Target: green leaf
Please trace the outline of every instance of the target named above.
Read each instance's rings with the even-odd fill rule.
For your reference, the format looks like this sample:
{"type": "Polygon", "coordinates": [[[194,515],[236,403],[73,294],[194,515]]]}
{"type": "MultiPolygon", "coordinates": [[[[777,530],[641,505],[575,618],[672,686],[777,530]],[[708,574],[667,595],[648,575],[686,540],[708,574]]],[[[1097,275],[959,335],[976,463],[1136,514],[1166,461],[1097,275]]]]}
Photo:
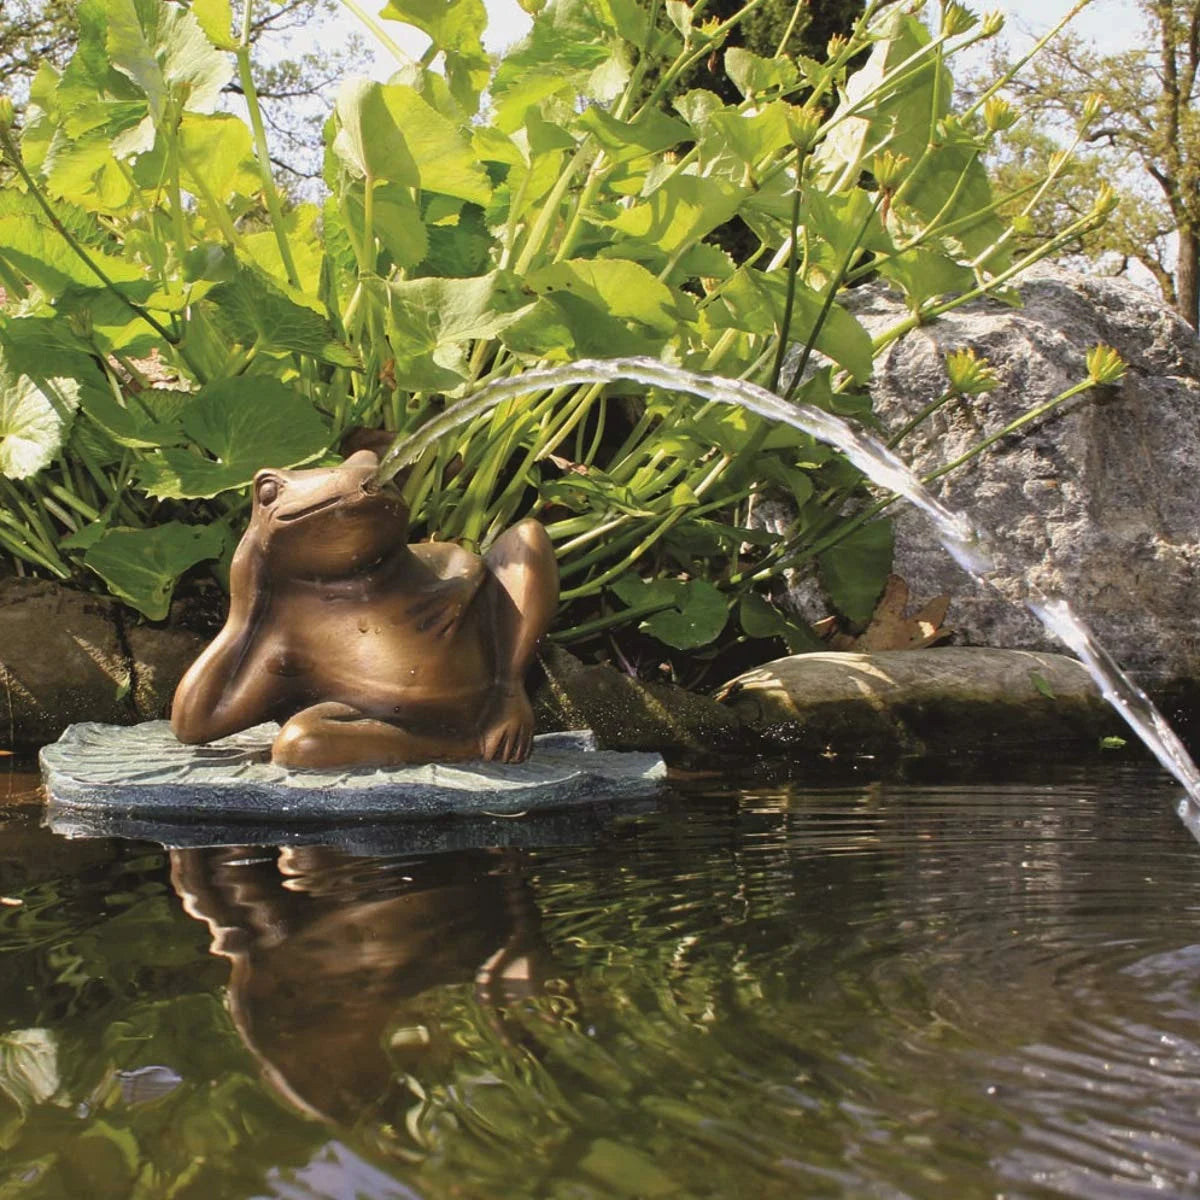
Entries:
{"type": "Polygon", "coordinates": [[[192,399],[192,395],[186,392],[151,389],[129,398],[123,407],[107,388],[91,388],[81,394],[81,407],[85,414],[121,446],[138,449],[154,448],[177,444],[185,440],[180,421],[182,413],[192,399]]]}
{"type": "Polygon", "coordinates": [[[0,474],[12,479],[28,478],[49,465],[61,449],[79,402],[79,383],[70,377],[35,378],[14,372],[5,358],[0,358],[0,474]]]}
{"type": "Polygon", "coordinates": [[[917,247],[896,255],[879,259],[877,264],[880,275],[901,289],[910,307],[915,310],[928,300],[969,290],[975,283],[973,272],[945,255],[929,249],[917,247]]]}
{"type": "MultiPolygon", "coordinates": [[[[429,252],[429,234],[422,220],[420,212],[407,190],[397,185],[383,184],[375,188],[373,233],[379,238],[395,266],[407,270],[421,263],[429,252]]],[[[345,199],[351,219],[360,232],[364,229],[363,196],[356,188],[347,192],[345,199]]]]}
{"type": "Polygon", "coordinates": [[[598,105],[586,108],[579,120],[579,125],[594,135],[599,144],[605,148],[607,160],[611,163],[625,163],[644,156],[657,155],[691,136],[688,126],[655,108],[631,122],[618,120],[598,105]]]}
{"type": "MultiPolygon", "coordinates": [[[[873,349],[870,334],[851,314],[835,302],[830,307],[819,327],[824,301],[821,295],[797,280],[794,287],[791,323],[786,333],[788,340],[803,345],[815,336],[815,348],[845,369],[860,383],[869,379],[873,370],[873,349]]],[[[782,324],[787,301],[787,270],[782,268],[769,273],[742,266],[720,290],[720,304],[711,305],[706,311],[715,329],[732,328],[763,336],[771,336],[782,324]]]]}
{"type": "Polygon", "coordinates": [[[725,597],[713,584],[703,580],[692,580],[685,584],[677,608],[656,613],[640,623],[639,628],[665,644],[681,650],[695,649],[710,644],[722,633],[728,618],[728,605],[725,597]]]}
{"type": "Polygon", "coordinates": [[[492,193],[487,174],[456,126],[424,100],[415,89],[402,85],[388,85],[354,78],[344,83],[337,98],[336,113],[339,128],[333,143],[334,154],[355,174],[454,197],[486,207],[492,193]]]}
{"type": "Polygon", "coordinates": [[[137,472],[140,487],[156,498],[210,498],[224,491],[247,486],[262,467],[286,468],[310,461],[326,450],[331,436],[324,420],[309,401],[272,377],[240,376],[208,385],[194,397],[181,416],[181,428],[198,449],[166,447],[147,456],[137,472]]]}
{"type": "Polygon", "coordinates": [[[1101,750],[1117,750],[1122,749],[1128,744],[1126,739],[1118,736],[1105,736],[1100,739],[1099,744],[1101,750]]]}
{"type": "Polygon", "coordinates": [[[199,562],[219,557],[225,544],[221,527],[186,525],[176,521],[146,529],[111,528],[84,555],[84,564],[103,579],[111,592],[151,620],[164,620],[168,614],[171,596],[179,576],[199,562]]]}
{"type": "Polygon", "coordinates": [[[47,188],[51,194],[95,212],[117,213],[128,203],[133,193],[133,187],[125,170],[114,155],[108,130],[101,131],[70,143],[61,140],[53,144],[44,164],[47,188]]]}
{"type": "Polygon", "coordinates": [[[636,262],[617,259],[575,259],[553,264],[531,273],[526,279],[527,285],[542,294],[564,291],[589,302],[614,317],[631,320],[668,335],[678,331],[681,319],[672,290],[636,262]]]}
{"type": "Polygon", "coordinates": [[[51,1099],[58,1090],[59,1080],[56,1041],[52,1030],[41,1028],[13,1030],[0,1035],[0,1089],[24,1112],[51,1099]]]}
{"type": "Polygon", "coordinates": [[[281,285],[256,266],[242,263],[233,279],[212,289],[208,298],[215,307],[234,341],[264,351],[304,353],[329,364],[352,367],[358,365],[358,358],[337,336],[330,322],[316,308],[316,303],[281,285]]]}
{"type": "Polygon", "coordinates": [[[727,75],[744,97],[748,98],[768,90],[777,89],[784,91],[794,88],[799,83],[799,72],[793,63],[786,57],[767,59],[741,47],[732,47],[726,51],[724,60],[727,75]]]}
{"type": "Polygon", "coordinates": [[[1030,671],[1030,679],[1036,691],[1046,698],[1053,701],[1058,699],[1052,686],[1042,673],[1035,671],[1030,671]]]}
{"type": "Polygon", "coordinates": [[[670,255],[692,242],[697,241],[735,215],[742,201],[742,190],[727,181],[691,175],[676,175],[671,177],[646,200],[622,211],[606,223],[628,236],[650,243],[666,255],[670,255]]]}
{"type": "MultiPolygon", "coordinates": [[[[70,285],[75,284],[94,289],[102,286],[97,276],[71,248],[63,237],[42,219],[26,216],[0,215],[0,257],[50,295],[55,296],[70,285]]],[[[90,259],[115,283],[125,283],[146,278],[144,266],[127,262],[89,246],[87,250],[90,259]]]]}
{"type": "Polygon", "coordinates": [[[473,112],[490,75],[490,61],[481,39],[487,24],[487,12],[482,0],[390,0],[379,14],[384,18],[404,22],[424,31],[444,56],[446,76],[452,93],[465,108],[473,112]]]}
{"type": "Polygon", "coordinates": [[[230,0],[192,0],[191,10],[202,29],[214,46],[225,51],[236,51],[238,44],[232,33],[233,18],[230,0]]]}
{"type": "Polygon", "coordinates": [[[191,191],[198,191],[197,177],[201,177],[205,190],[219,200],[224,201],[235,195],[248,197],[257,195],[263,186],[253,153],[250,130],[240,118],[228,113],[185,115],[178,128],[178,143],[185,180],[190,181],[191,191]]]}
{"type": "Polygon", "coordinates": [[[133,0],[106,0],[108,58],[114,68],[132,80],[145,94],[156,123],[164,117],[168,96],[176,96],[189,111],[211,112],[234,71],[230,57],[214,48],[195,16],[187,9],[175,4],[148,4],[133,0]]]}
{"type": "Polygon", "coordinates": [[[371,285],[383,290],[389,313],[389,339],[397,360],[397,377],[404,376],[407,387],[427,386],[407,373],[419,372],[419,379],[436,378],[442,381],[429,386],[451,386],[465,378],[465,343],[477,339],[493,337],[510,324],[529,302],[511,276],[502,271],[472,278],[425,278],[371,285]]]}
{"type": "Polygon", "coordinates": [[[893,547],[893,533],[891,523],[885,520],[877,520],[861,526],[819,556],[818,565],[821,582],[829,598],[840,613],[856,624],[867,622],[872,615],[891,567],[893,547]]]}
{"type": "MultiPolygon", "coordinates": [[[[782,101],[774,101],[751,112],[743,112],[733,108],[726,108],[710,115],[708,128],[701,144],[701,153],[709,158],[723,149],[734,153],[741,164],[756,166],[780,149],[792,144],[792,136],[788,121],[789,105],[782,101]]],[[[740,164],[732,169],[736,179],[740,179],[744,169],[740,164]]]]}

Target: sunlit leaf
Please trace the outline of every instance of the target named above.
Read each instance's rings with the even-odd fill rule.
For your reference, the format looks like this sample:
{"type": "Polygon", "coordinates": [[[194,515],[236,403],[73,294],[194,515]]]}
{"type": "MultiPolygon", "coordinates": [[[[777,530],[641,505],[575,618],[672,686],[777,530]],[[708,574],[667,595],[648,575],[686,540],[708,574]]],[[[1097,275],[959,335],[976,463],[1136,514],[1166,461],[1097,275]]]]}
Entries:
{"type": "Polygon", "coordinates": [[[453,122],[434,109],[413,88],[402,85],[386,85],[363,79],[350,79],[340,89],[335,107],[339,128],[333,143],[334,153],[353,173],[487,205],[492,189],[487,175],[453,122]]]}
{"type": "Polygon", "coordinates": [[[469,111],[474,111],[480,93],[486,85],[490,71],[490,61],[481,39],[487,24],[487,12],[482,0],[390,0],[379,14],[385,18],[404,22],[424,31],[444,55],[446,75],[453,96],[469,111]]]}
{"type": "Polygon", "coordinates": [[[284,468],[312,460],[327,448],[331,436],[325,421],[308,400],[272,377],[241,376],[208,385],[192,400],[180,417],[181,428],[196,448],[167,447],[149,454],[139,468],[138,481],[144,491],[158,498],[208,498],[228,490],[248,485],[257,471],[266,466],[284,468]]]}
{"type": "Polygon", "coordinates": [[[731,218],[737,212],[742,200],[742,191],[727,181],[690,175],[676,175],[671,177],[646,200],[622,211],[607,222],[622,233],[649,243],[665,254],[671,254],[691,242],[696,241],[731,218]]]}
{"type": "Polygon", "coordinates": [[[0,474],[13,479],[23,479],[33,475],[50,464],[61,449],[79,402],[79,383],[70,377],[35,378],[14,372],[4,358],[0,358],[0,474]]]}

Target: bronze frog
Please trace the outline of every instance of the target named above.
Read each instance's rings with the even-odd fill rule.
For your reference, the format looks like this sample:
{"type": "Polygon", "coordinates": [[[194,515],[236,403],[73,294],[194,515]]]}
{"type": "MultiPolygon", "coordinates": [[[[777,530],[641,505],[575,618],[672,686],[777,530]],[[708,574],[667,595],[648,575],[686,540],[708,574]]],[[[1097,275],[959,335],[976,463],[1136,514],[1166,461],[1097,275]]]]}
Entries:
{"type": "Polygon", "coordinates": [[[252,518],[232,560],[229,617],[221,632],[183,676],[174,697],[170,723],[184,743],[205,743],[273,718],[283,725],[272,746],[272,761],[288,767],[319,768],[480,759],[514,762],[528,757],[534,722],[523,678],[558,605],[558,573],[551,543],[541,523],[528,518],[502,534],[483,557],[449,542],[407,543],[409,512],[395,487],[373,483],[379,457],[364,448],[333,468],[259,471],[254,480],[252,518]]]}

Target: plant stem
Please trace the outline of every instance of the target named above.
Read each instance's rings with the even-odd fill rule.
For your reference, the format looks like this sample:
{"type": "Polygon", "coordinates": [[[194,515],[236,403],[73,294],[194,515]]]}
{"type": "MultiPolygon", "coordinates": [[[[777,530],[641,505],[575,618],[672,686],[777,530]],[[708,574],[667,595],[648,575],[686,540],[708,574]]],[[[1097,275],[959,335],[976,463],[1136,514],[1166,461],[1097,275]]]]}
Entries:
{"type": "Polygon", "coordinates": [[[268,143],[250,60],[253,0],[244,0],[243,20],[240,41],[236,55],[240,81],[255,141],[256,156],[263,185],[263,193],[271,220],[272,228],[288,280],[292,287],[300,289],[300,281],[286,233],[282,208],[271,169],[268,143]]]}

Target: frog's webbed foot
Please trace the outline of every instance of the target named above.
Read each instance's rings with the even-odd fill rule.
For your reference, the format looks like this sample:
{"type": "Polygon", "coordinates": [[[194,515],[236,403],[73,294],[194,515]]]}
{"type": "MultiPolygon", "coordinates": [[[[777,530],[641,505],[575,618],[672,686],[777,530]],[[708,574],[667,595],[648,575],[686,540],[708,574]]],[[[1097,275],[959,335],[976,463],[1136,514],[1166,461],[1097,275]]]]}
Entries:
{"type": "Polygon", "coordinates": [[[367,716],[350,705],[337,702],[323,702],[302,710],[289,719],[276,737],[272,747],[272,762],[288,768],[320,769],[344,767],[384,766],[470,759],[479,753],[473,739],[463,736],[429,734],[367,716]]]}
{"type": "Polygon", "coordinates": [[[521,762],[527,758],[531,748],[534,725],[532,707],[522,686],[514,685],[497,689],[483,725],[479,745],[479,752],[485,760],[504,762],[521,762]]]}

